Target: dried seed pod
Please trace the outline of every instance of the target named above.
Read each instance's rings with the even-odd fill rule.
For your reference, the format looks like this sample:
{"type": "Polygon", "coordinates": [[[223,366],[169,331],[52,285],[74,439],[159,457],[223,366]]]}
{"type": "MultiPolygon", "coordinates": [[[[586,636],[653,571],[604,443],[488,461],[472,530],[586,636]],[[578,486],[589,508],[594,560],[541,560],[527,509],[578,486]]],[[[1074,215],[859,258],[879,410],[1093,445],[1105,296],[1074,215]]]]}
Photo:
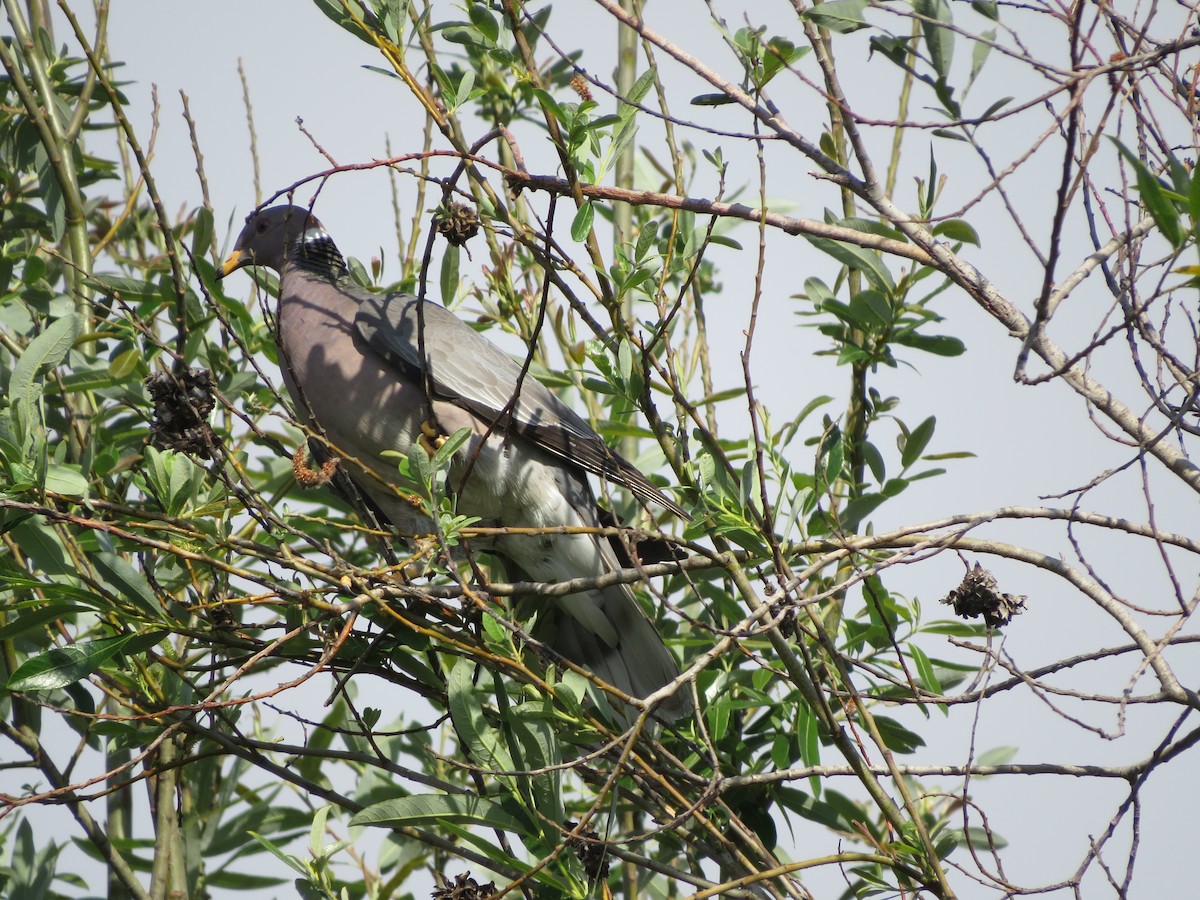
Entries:
{"type": "Polygon", "coordinates": [[[449,243],[455,246],[462,246],[479,232],[479,219],[477,211],[470,205],[451,201],[444,209],[439,211],[435,219],[435,226],[438,233],[443,235],[449,243]]]}
{"type": "Polygon", "coordinates": [[[151,426],[151,441],[156,448],[177,450],[207,459],[214,458],[217,439],[207,420],[215,406],[214,387],[211,372],[204,369],[187,369],[176,371],[159,371],[146,378],[144,383],[154,403],[154,416],[151,426]]]}
{"type": "MultiPolygon", "coordinates": [[[[568,837],[565,844],[575,853],[591,883],[602,882],[607,879],[609,868],[609,860],[605,844],[595,830],[586,830],[575,836],[568,837]]],[[[578,822],[567,820],[563,827],[569,831],[577,828],[578,822]]]]}
{"type": "Polygon", "coordinates": [[[1007,624],[1016,615],[1024,611],[1026,596],[999,592],[996,577],[976,562],[974,567],[967,572],[959,586],[942,599],[942,603],[952,605],[956,614],[962,618],[974,618],[982,615],[987,625],[994,628],[1007,624]]]}
{"type": "Polygon", "coordinates": [[[450,880],[446,880],[443,887],[435,889],[431,894],[432,900],[481,900],[496,893],[495,882],[490,882],[484,885],[478,883],[465,872],[450,880]]]}

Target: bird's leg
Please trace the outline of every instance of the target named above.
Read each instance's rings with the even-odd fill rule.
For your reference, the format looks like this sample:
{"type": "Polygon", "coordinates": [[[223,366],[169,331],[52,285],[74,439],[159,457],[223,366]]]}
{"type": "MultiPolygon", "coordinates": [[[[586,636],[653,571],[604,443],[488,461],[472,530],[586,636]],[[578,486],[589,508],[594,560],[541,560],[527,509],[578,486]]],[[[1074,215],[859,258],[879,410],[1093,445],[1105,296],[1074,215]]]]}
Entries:
{"type": "Polygon", "coordinates": [[[423,420],[420,426],[421,434],[418,439],[418,443],[427,453],[431,459],[435,457],[437,451],[445,442],[448,436],[439,429],[434,418],[423,420]]]}

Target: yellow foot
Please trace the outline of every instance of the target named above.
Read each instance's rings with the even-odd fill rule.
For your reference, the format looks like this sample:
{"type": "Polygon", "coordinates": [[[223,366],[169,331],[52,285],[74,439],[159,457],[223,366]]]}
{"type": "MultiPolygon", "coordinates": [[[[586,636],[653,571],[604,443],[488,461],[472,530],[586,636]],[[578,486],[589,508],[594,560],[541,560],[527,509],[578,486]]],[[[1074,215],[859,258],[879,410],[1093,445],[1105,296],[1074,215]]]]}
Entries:
{"type": "Polygon", "coordinates": [[[438,429],[434,420],[428,419],[420,424],[421,436],[417,439],[420,445],[432,459],[438,450],[445,443],[447,436],[438,429]]]}

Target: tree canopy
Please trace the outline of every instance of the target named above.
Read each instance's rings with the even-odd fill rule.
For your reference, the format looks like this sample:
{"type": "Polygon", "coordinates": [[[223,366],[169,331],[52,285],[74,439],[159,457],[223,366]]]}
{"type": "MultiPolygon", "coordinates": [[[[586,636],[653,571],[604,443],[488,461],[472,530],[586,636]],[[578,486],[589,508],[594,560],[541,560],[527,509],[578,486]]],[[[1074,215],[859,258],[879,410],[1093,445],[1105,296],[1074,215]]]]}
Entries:
{"type": "Polygon", "coordinates": [[[214,207],[205,173],[204,121],[136,127],[129,100],[155,73],[123,71],[111,48],[108,4],[6,0],[0,59],[0,713],[0,882],[11,897],[95,896],[105,890],[84,868],[103,871],[109,897],[283,896],[472,899],[495,895],[703,897],[1129,895],[1181,884],[1191,866],[1156,837],[1186,822],[1195,772],[1198,543],[1195,522],[1200,220],[1200,21],[1189,5],[837,0],[756,5],[595,0],[588,4],[314,0],[311,45],[348,34],[378,83],[371,108],[391,137],[342,161],[299,122],[320,161],[298,182],[276,185],[258,163],[251,79],[245,107],[256,201],[321,206],[352,179],[363,203],[390,208],[396,231],[378,246],[343,247],[358,285],[435,297],[507,348],[686,511],[686,519],[600,484],[611,538],[645,550],[621,570],[677,657],[696,715],[657,723],[651,705],[618,722],[596,700],[609,686],[545,653],[530,635],[541,605],[571,586],[514,581],[502,567],[449,552],[488,536],[444,487],[453,444],[396,458],[396,482],[438,525],[434,535],[399,535],[375,517],[285,399],[273,333],[274,276],[217,280],[232,210],[214,207]],[[159,127],[187,128],[197,170],[194,204],[179,214],[163,203],[154,149],[159,127]],[[990,410],[976,399],[1003,379],[1029,413],[990,410]],[[984,448],[961,423],[1003,416],[1016,425],[984,448]],[[1027,472],[980,471],[973,454],[1038,460],[1027,472]],[[1077,399],[1043,416],[1045,390],[1077,399]],[[975,508],[969,482],[1000,502],[975,508]],[[1057,823],[1030,848],[1038,817],[1057,823]]]}

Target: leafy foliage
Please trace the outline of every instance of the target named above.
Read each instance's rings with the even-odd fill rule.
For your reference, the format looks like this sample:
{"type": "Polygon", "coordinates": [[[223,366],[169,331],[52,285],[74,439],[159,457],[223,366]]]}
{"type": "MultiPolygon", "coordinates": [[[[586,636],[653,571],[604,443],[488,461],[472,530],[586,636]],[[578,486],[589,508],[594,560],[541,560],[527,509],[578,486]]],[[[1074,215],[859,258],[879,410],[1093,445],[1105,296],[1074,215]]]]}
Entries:
{"type": "MultiPolygon", "coordinates": [[[[895,567],[953,548],[1053,568],[1047,555],[974,537],[976,525],[1019,514],[953,511],[946,520],[883,530],[898,497],[930,490],[944,463],[970,454],[943,445],[945,415],[908,412],[883,377],[936,358],[970,364],[965,342],[943,318],[949,298],[974,299],[1139,451],[1195,490],[1195,469],[1175,433],[1194,437],[1194,361],[1162,333],[1170,322],[1191,317],[1176,301],[1200,276],[1178,259],[1199,243],[1200,178],[1180,152],[1195,90],[1153,67],[1196,43],[1160,43],[1153,59],[1113,55],[1111,103],[1149,103],[1147,83],[1161,76],[1169,134],[1113,116],[1087,136],[1073,100],[1046,133],[1062,133],[1068,151],[1042,293],[1027,316],[960,255],[987,245],[989,223],[973,204],[951,205],[932,149],[908,202],[892,176],[877,175],[839,82],[833,48],[867,47],[898,83],[894,173],[910,95],[921,91],[934,144],[978,152],[996,187],[986,130],[1008,116],[1011,100],[972,96],[1004,26],[997,4],[834,0],[802,10],[783,32],[717,23],[735,73],[730,82],[636,22],[659,63],[628,72],[622,92],[587,74],[589,46],[558,21],[564,9],[467,2],[460,9],[389,0],[314,0],[389,80],[380,88],[414,96],[438,147],[418,159],[419,206],[467,216],[483,264],[467,267],[457,243],[444,254],[438,282],[446,301],[483,310],[481,326],[533,344],[529,375],[572,393],[606,437],[674,491],[692,518],[661,516],[613,496],[614,531],[655,620],[688,669],[679,687],[700,699],[695,719],[655,724],[648,711],[616,721],[602,701],[604,685],[546,656],[531,637],[539,602],[556,587],[510,583],[517,576],[462,549],[487,536],[477,519],[459,512],[443,475],[467,432],[395,457],[397,489],[435,523],[435,532],[406,542],[378,521],[351,483],[333,470],[324,490],[302,490],[298,447],[321,446],[285,405],[269,327],[217,277],[211,249],[217,220],[207,207],[177,222],[159,203],[111,64],[72,27],[77,57],[57,48],[48,21],[6,6],[14,36],[0,43],[0,734],[28,767],[28,783],[7,797],[8,896],[51,897],[81,886],[35,814],[38,804],[65,803],[76,817],[78,841],[131,897],[258,892],[287,883],[302,897],[409,897],[422,876],[439,878],[445,894],[488,894],[460,866],[540,896],[584,897],[626,890],[804,896],[801,872],[837,864],[849,894],[954,896],[955,873],[1006,847],[962,786],[947,789],[904,760],[927,745],[918,723],[988,699],[991,689],[976,687],[995,659],[985,625],[932,616],[894,580],[895,567]],[[767,409],[754,395],[752,317],[743,351],[744,385],[716,389],[708,320],[722,293],[722,252],[749,254],[757,222],[761,275],[767,227],[803,237],[824,266],[789,300],[843,382],[832,395],[799,396],[791,409],[767,409]],[[1120,250],[1119,325],[1071,355],[1045,336],[1069,290],[1120,250]],[[765,162],[747,165],[719,145],[743,142],[761,162],[769,140],[827,178],[820,221],[787,217],[766,200],[765,162]],[[1146,386],[1155,418],[1128,413],[1078,367],[1121,329],[1163,382],[1146,386]],[[1127,218],[1130,224],[1059,280],[1055,271],[1067,218],[1127,218]],[[691,115],[739,114],[737,131],[684,122],[669,111],[676,91],[667,56],[713,89],[693,97],[691,115]],[[829,119],[801,133],[788,124],[771,94],[820,83],[829,119]],[[549,142],[557,170],[524,172],[519,142],[549,142]],[[725,178],[759,179],[754,201],[728,202],[725,178]],[[359,853],[360,827],[383,834],[383,852],[369,862],[359,853]],[[785,844],[791,834],[818,835],[797,860],[785,844]],[[1123,205],[1119,216],[1091,208],[1110,190],[1123,205]],[[1086,167],[1107,146],[1115,174],[1086,167]],[[455,157],[456,169],[434,179],[439,152],[455,157]],[[57,750],[57,735],[73,732],[74,753],[57,750]],[[87,810],[106,795],[106,823],[87,810]]],[[[1158,701],[1194,707],[1162,651],[1175,633],[1151,636],[1097,581],[1060,565],[1070,583],[1121,627],[1159,683],[1158,701]]],[[[1196,553],[1188,538],[1075,509],[1023,512],[1196,553]]],[[[415,234],[391,288],[415,289],[430,280],[415,234]]],[[[993,776],[1016,750],[988,750],[946,776],[993,776]]],[[[1137,33],[1107,7],[1086,12],[1119,37],[1137,33]]],[[[1188,748],[1173,732],[1149,767],[1188,748]]],[[[353,277],[368,285],[382,272],[352,260],[353,277]]]]}

